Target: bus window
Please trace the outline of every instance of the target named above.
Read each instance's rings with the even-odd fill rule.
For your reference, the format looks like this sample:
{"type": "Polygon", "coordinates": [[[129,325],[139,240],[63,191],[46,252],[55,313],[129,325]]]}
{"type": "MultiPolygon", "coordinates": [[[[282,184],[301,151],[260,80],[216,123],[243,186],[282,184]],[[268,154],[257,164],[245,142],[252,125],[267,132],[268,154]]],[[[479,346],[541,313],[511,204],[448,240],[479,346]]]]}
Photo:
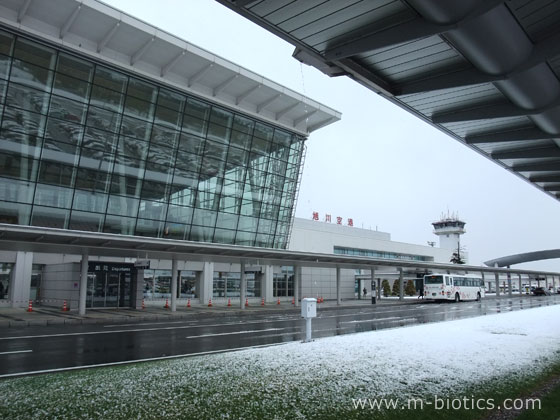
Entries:
{"type": "Polygon", "coordinates": [[[442,284],[443,282],[443,276],[439,275],[433,275],[431,276],[424,276],[425,284],[442,284]]]}
{"type": "Polygon", "coordinates": [[[453,278],[451,277],[446,277],[446,285],[451,286],[452,284],[453,278]]]}

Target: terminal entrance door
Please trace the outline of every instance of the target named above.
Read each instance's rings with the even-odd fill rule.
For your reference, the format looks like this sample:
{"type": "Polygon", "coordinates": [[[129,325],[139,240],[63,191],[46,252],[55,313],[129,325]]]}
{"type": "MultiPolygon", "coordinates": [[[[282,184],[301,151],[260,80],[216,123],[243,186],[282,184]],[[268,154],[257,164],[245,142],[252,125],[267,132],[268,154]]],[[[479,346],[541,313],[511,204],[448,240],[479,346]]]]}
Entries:
{"type": "Polygon", "coordinates": [[[89,266],[90,270],[88,274],[88,290],[86,306],[91,308],[107,307],[118,308],[131,307],[132,277],[134,268],[127,265],[123,265],[96,263],[89,266]]]}

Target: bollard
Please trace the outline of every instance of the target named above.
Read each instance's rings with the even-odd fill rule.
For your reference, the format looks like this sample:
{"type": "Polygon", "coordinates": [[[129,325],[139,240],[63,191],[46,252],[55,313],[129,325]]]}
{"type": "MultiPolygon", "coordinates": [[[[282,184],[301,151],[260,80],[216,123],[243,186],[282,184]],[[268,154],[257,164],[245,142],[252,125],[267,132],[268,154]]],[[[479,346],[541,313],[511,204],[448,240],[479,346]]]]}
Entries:
{"type": "Polygon", "coordinates": [[[29,300],[27,312],[33,312],[32,304],[32,300],[29,300]]]}
{"type": "Polygon", "coordinates": [[[187,304],[187,308],[190,308],[191,306],[191,302],[189,297],[187,304]]]}
{"type": "Polygon", "coordinates": [[[164,306],[164,309],[169,309],[169,306],[168,299],[166,299],[166,302],[164,306]]]}
{"type": "Polygon", "coordinates": [[[145,308],[145,303],[144,299],[142,299],[142,303],[141,308],[143,311],[145,308]]]}
{"type": "Polygon", "coordinates": [[[230,307],[231,307],[231,298],[228,298],[228,302],[227,306],[230,307]]]}
{"type": "Polygon", "coordinates": [[[212,301],[213,300],[209,299],[208,307],[212,307],[212,301]]]}

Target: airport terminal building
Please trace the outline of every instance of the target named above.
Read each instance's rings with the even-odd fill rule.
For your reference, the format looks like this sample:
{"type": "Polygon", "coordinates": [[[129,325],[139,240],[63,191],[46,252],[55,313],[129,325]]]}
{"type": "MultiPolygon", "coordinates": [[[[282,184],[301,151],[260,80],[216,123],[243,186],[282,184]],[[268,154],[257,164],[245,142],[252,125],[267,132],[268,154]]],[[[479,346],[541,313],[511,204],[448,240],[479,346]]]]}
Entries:
{"type": "MultiPolygon", "coordinates": [[[[96,1],[57,0],[46,2],[13,1],[2,2],[0,13],[0,223],[87,232],[98,232],[135,236],[140,244],[147,237],[285,249],[289,237],[307,135],[317,129],[340,119],[340,113],[106,5],[96,1]]],[[[58,298],[59,281],[73,277],[72,257],[61,255],[6,252],[2,254],[2,299],[16,301],[26,300],[28,287],[42,289],[41,299],[58,298]]],[[[90,292],[105,295],[124,289],[111,299],[133,304],[136,274],[130,262],[101,264],[90,261],[90,273],[95,273],[90,292]]]]}
{"type": "MultiPolygon", "coordinates": [[[[148,302],[171,297],[171,270],[178,270],[176,298],[199,300],[240,298],[241,270],[247,278],[247,298],[271,300],[294,297],[293,268],[249,263],[246,267],[225,262],[149,259],[140,264],[145,237],[169,240],[171,250],[176,240],[275,249],[288,249],[334,253],[363,252],[388,253],[386,257],[448,262],[448,252],[429,247],[411,246],[391,242],[387,234],[340,226],[322,226],[293,218],[308,134],[340,119],[340,113],[196,46],[95,0],[60,0],[40,1],[8,0],[0,4],[0,227],[25,226],[41,228],[48,232],[71,231],[78,238],[90,233],[130,236],[134,248],[129,257],[67,254],[51,248],[36,253],[23,248],[0,250],[0,306],[26,307],[29,298],[42,305],[61,306],[65,300],[69,307],[139,307],[144,299],[148,302]],[[322,250],[324,233],[331,229],[331,237],[347,238],[322,250]],[[87,269],[87,294],[79,281],[87,269]]],[[[333,297],[333,272],[311,267],[302,277],[300,295],[333,297]]],[[[356,282],[353,270],[346,270],[342,298],[354,297],[356,282]]]]}

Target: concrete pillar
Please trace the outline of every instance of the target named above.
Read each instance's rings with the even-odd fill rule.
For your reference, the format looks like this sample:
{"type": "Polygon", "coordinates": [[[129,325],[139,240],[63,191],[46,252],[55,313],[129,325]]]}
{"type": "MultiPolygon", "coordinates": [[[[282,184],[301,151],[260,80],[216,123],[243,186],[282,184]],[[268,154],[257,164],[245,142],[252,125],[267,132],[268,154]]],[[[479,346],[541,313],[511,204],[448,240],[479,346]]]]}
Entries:
{"type": "Polygon", "coordinates": [[[82,255],[81,268],[81,273],[79,291],[79,315],[86,315],[86,300],[87,296],[88,274],[88,252],[84,251],[82,255]]]}
{"type": "Polygon", "coordinates": [[[264,271],[261,275],[261,291],[262,295],[267,303],[274,301],[273,286],[274,267],[271,265],[267,265],[263,267],[264,271]]]}
{"type": "MultiPolygon", "coordinates": [[[[373,288],[375,285],[375,295],[377,298],[377,286],[375,278],[375,268],[371,268],[370,272],[371,274],[371,287],[373,288]]],[[[372,290],[371,292],[372,298],[373,296],[374,290],[372,290]]]]}
{"type": "Polygon", "coordinates": [[[18,251],[16,254],[16,261],[11,274],[8,298],[11,302],[11,307],[15,308],[19,307],[23,308],[28,306],[30,291],[33,259],[33,252],[28,252],[18,251]]]}
{"type": "Polygon", "coordinates": [[[500,292],[499,283],[500,279],[499,278],[499,273],[495,273],[495,278],[496,292],[496,296],[500,296],[500,292]]]}
{"type": "Polygon", "coordinates": [[[170,288],[171,296],[171,312],[175,312],[176,311],[177,299],[177,292],[178,270],[178,262],[176,258],[172,259],[171,282],[170,288]]]}
{"type": "Polygon", "coordinates": [[[294,268],[294,302],[296,307],[300,306],[299,305],[299,296],[301,277],[301,267],[294,265],[293,270],[294,268]]]}
{"type": "Polygon", "coordinates": [[[378,300],[381,299],[381,278],[378,278],[377,281],[377,298],[378,300]]]}
{"type": "Polygon", "coordinates": [[[336,269],[336,293],[337,305],[340,305],[341,303],[341,271],[340,267],[337,266],[336,269]]]}
{"type": "MultiPolygon", "coordinates": [[[[508,271],[507,276],[508,294],[509,297],[512,297],[512,282],[511,275],[508,271]]],[[[510,266],[506,267],[509,269],[510,269],[510,266]]]]}
{"type": "Polygon", "coordinates": [[[404,285],[403,272],[402,268],[399,268],[399,300],[404,300],[404,285]]]}
{"type": "Polygon", "coordinates": [[[214,266],[214,262],[203,262],[203,268],[201,272],[197,274],[197,290],[199,298],[201,304],[207,304],[209,300],[213,295],[213,286],[214,266]]]}
{"type": "Polygon", "coordinates": [[[228,277],[226,274],[226,277],[224,279],[224,298],[227,298],[227,294],[228,290],[227,285],[228,281],[228,277]]]}
{"type": "Polygon", "coordinates": [[[518,274],[519,290],[519,294],[521,295],[523,294],[522,287],[522,283],[521,274],[518,274]]]}
{"type": "Polygon", "coordinates": [[[132,281],[132,300],[131,305],[136,309],[141,309],[142,305],[143,296],[144,290],[144,270],[139,268],[136,272],[136,279],[132,281]]]}
{"type": "Polygon", "coordinates": [[[240,309],[244,309],[245,308],[245,304],[247,287],[247,282],[245,270],[246,265],[244,261],[243,260],[240,264],[240,309]]]}
{"type": "Polygon", "coordinates": [[[487,286],[485,279],[485,273],[483,272],[481,272],[481,277],[485,288],[486,290],[487,286]]]}

